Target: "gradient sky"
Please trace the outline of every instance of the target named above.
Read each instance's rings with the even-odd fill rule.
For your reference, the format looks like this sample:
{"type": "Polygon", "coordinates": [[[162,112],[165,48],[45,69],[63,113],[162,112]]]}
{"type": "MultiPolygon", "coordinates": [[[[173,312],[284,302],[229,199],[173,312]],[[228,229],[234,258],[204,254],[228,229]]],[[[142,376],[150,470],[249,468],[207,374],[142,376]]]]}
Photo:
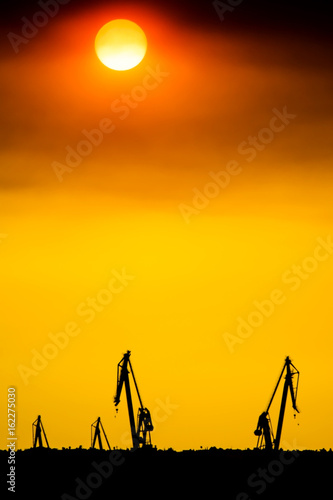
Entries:
{"type": "MultiPolygon", "coordinates": [[[[253,448],[257,441],[253,434],[259,415],[266,407],[287,354],[301,373],[298,402],[301,412],[294,420],[289,398],[281,444],[286,447],[317,449],[333,447],[332,348],[331,278],[333,269],[332,185],[332,43],[324,4],[296,3],[292,8],[285,2],[244,1],[221,21],[211,2],[172,2],[161,8],[154,2],[72,2],[59,6],[59,12],[15,51],[7,33],[22,35],[23,16],[30,20],[41,9],[35,1],[9,6],[1,21],[1,94],[2,98],[0,182],[1,196],[0,231],[1,282],[1,429],[0,447],[6,448],[6,397],[8,385],[17,387],[18,448],[31,447],[31,424],[40,413],[52,447],[90,445],[90,425],[100,415],[112,446],[128,447],[128,419],[124,395],[117,416],[113,405],[117,364],[126,350],[132,350],[132,363],[143,400],[156,421],[152,441],[159,448],[189,449],[202,447],[253,448]],[[94,53],[94,38],[102,24],[122,16],[138,23],[148,36],[148,54],[138,67],[128,72],[115,72],[102,65],[94,53]],[[54,335],[72,327],[75,332],[63,349],[48,347],[54,335]],[[55,162],[68,167],[60,179],[55,173],[55,162]],[[53,359],[38,362],[35,355],[46,350],[53,359]],[[95,146],[81,146],[94,129],[95,146]],[[249,321],[259,325],[244,327],[240,338],[239,325],[249,321]],[[228,180],[219,186],[213,177],[228,180]],[[266,317],[257,313],[266,304],[266,317]],[[77,151],[89,151],[79,159],[77,151]],[[95,129],[104,126],[102,137],[95,129]]],[[[280,392],[270,414],[276,429],[280,392]]]]}

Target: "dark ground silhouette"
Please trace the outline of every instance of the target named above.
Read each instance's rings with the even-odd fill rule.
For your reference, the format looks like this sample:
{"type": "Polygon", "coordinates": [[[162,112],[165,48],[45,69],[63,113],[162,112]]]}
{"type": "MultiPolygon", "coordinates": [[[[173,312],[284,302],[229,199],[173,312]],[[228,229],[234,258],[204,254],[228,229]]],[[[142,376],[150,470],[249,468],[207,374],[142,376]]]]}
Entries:
{"type": "MultiPolygon", "coordinates": [[[[19,499],[47,500],[100,499],[107,500],[119,495],[129,498],[140,493],[147,499],[170,498],[186,498],[196,496],[238,500],[278,499],[283,500],[306,498],[331,498],[332,492],[333,451],[305,451],[267,452],[260,450],[225,450],[212,448],[208,450],[176,452],[172,450],[151,450],[139,449],[135,451],[114,450],[110,451],[75,449],[58,450],[54,449],[37,448],[16,452],[16,494],[8,492],[8,498],[19,499]]],[[[1,499],[7,488],[5,476],[8,472],[7,451],[0,451],[1,477],[1,499]]]]}

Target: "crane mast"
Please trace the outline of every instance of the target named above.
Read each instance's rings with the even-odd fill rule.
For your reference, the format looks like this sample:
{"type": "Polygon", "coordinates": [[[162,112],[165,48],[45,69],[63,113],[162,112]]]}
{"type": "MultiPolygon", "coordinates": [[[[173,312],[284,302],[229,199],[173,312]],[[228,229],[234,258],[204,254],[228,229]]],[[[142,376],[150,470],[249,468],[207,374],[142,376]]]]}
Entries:
{"type": "Polygon", "coordinates": [[[125,383],[125,390],[126,394],[130,426],[133,445],[134,449],[141,445],[143,447],[151,446],[151,439],[150,432],[154,429],[151,419],[150,413],[148,409],[144,407],[142,401],[130,359],[131,352],[127,350],[122,359],[118,364],[117,369],[117,387],[116,394],[114,398],[114,402],[115,406],[118,406],[123,386],[125,383]],[[139,401],[140,407],[139,405],[137,420],[137,428],[135,422],[132,399],[129,376],[131,373],[139,401]]]}
{"type": "Polygon", "coordinates": [[[291,396],[293,409],[299,414],[299,411],[296,404],[299,378],[299,372],[292,363],[289,357],[286,357],[284,365],[266,410],[259,417],[257,427],[254,433],[258,438],[257,447],[264,448],[269,451],[273,449],[278,451],[280,444],[281,436],[287,399],[289,389],[291,396]],[[273,433],[269,415],[269,410],[281,380],[285,371],[286,371],[285,379],[282,396],[278,422],[275,440],[273,433]],[[296,374],[297,378],[296,387],[295,389],[293,383],[293,378],[296,374]]]}

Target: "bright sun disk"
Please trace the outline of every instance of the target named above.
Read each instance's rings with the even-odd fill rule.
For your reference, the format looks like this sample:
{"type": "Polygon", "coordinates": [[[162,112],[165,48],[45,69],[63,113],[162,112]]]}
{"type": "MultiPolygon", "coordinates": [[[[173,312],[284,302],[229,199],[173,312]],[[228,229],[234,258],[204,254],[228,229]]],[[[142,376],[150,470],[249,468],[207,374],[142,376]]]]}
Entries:
{"type": "Polygon", "coordinates": [[[147,40],[144,32],[137,24],[131,21],[122,19],[117,19],[105,24],[99,31],[95,40],[95,49],[98,57],[104,65],[114,70],[121,71],[128,70],[138,65],[144,57],[147,49],[147,40]]]}

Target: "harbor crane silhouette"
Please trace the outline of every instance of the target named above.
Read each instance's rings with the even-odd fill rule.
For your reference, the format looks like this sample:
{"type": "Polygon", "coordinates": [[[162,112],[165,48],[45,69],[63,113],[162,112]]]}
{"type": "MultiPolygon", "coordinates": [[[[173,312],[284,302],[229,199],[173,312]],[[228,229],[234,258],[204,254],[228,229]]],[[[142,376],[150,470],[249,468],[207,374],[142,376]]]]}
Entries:
{"type": "Polygon", "coordinates": [[[135,377],[130,359],[131,352],[128,350],[124,355],[122,359],[118,364],[117,369],[117,387],[116,394],[114,398],[114,402],[115,406],[118,406],[123,386],[125,383],[125,388],[127,400],[128,411],[133,447],[135,449],[139,447],[152,447],[150,433],[154,429],[149,411],[143,404],[135,377]],[[137,422],[137,428],[135,423],[129,376],[131,373],[138,397],[140,405],[138,409],[137,422]]]}
{"type": "Polygon", "coordinates": [[[258,438],[257,443],[257,447],[269,451],[279,449],[282,430],[286,404],[288,392],[289,389],[291,396],[293,409],[298,413],[300,413],[296,405],[299,379],[299,372],[292,363],[289,357],[286,357],[283,368],[266,410],[259,417],[257,427],[254,433],[258,438]],[[275,440],[269,414],[269,410],[285,370],[286,370],[285,382],[284,384],[277,429],[275,438],[275,440]],[[293,379],[296,375],[297,380],[295,389],[293,383],[293,379]]]}
{"type": "Polygon", "coordinates": [[[104,450],[101,436],[101,429],[102,431],[109,450],[111,450],[111,448],[100,418],[99,416],[96,421],[91,424],[91,448],[94,449],[96,444],[96,440],[98,441],[99,449],[104,450]]]}
{"type": "Polygon", "coordinates": [[[38,447],[43,448],[43,436],[44,436],[47,447],[49,448],[49,444],[47,438],[41,419],[41,415],[38,415],[37,419],[33,422],[32,426],[33,440],[33,446],[34,448],[38,447]]]}

